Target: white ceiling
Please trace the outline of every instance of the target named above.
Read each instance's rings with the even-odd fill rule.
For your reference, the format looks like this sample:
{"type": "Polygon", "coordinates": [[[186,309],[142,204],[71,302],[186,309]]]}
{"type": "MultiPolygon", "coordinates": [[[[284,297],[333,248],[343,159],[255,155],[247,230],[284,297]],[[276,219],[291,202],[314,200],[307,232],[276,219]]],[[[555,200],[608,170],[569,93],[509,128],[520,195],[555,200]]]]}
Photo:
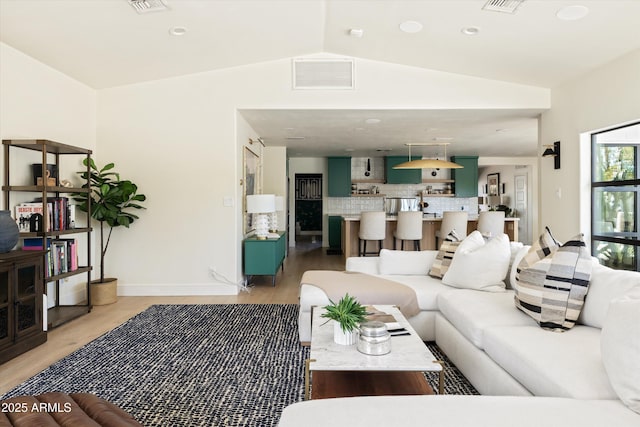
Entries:
{"type": "MultiPolygon", "coordinates": [[[[403,64],[456,73],[544,87],[553,87],[640,47],[640,1],[592,0],[558,1],[548,0],[526,0],[514,14],[483,11],[484,0],[166,0],[170,11],[138,14],[123,0],[0,0],[0,41],[5,43],[96,89],[152,80],[263,61],[302,56],[323,52],[403,64]],[[561,7],[578,3],[587,6],[590,14],[578,21],[560,21],[555,14],[561,7]],[[407,20],[420,21],[424,27],[420,33],[409,34],[399,31],[399,24],[407,20]],[[169,36],[169,28],[182,25],[188,32],[181,37],[169,36]],[[481,32],[474,36],[462,35],[461,28],[477,26],[481,32]],[[350,28],[361,28],[365,33],[361,39],[347,35],[350,28]]],[[[483,155],[535,155],[535,111],[487,112],[424,111],[420,112],[377,111],[385,132],[355,131],[372,112],[303,112],[271,110],[267,112],[245,111],[244,115],[269,144],[289,145],[296,151],[292,140],[282,139],[283,128],[293,127],[289,121],[295,117],[297,130],[318,143],[332,144],[340,138],[345,148],[344,135],[350,135],[355,150],[363,133],[371,146],[384,148],[395,141],[424,140],[424,130],[436,128],[446,136],[477,145],[467,147],[483,155]],[[495,149],[516,135],[520,138],[512,149],[495,149]]]]}
{"type": "MultiPolygon", "coordinates": [[[[535,156],[537,151],[537,117],[541,111],[533,110],[242,110],[241,113],[264,140],[266,145],[287,146],[289,155],[293,157],[310,157],[331,155],[361,157],[392,155],[407,155],[409,148],[404,144],[429,143],[451,143],[446,147],[447,155],[477,155],[493,157],[518,157],[535,156]],[[367,123],[367,119],[379,119],[380,123],[367,123]],[[380,152],[376,150],[392,150],[389,152],[380,152]]],[[[444,155],[444,147],[412,147],[412,156],[417,154],[429,157],[444,155]]]]}

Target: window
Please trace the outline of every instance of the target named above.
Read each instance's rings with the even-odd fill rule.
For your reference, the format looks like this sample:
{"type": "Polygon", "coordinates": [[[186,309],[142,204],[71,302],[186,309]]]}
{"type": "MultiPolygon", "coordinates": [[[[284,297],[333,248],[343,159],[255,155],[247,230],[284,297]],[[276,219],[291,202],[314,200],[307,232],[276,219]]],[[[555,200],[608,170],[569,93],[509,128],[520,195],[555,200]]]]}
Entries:
{"type": "Polygon", "coordinates": [[[591,186],[592,206],[592,253],[603,264],[616,269],[620,269],[640,271],[640,261],[639,257],[640,239],[639,221],[640,215],[640,123],[630,125],[597,133],[592,135],[592,182],[591,186]]]}

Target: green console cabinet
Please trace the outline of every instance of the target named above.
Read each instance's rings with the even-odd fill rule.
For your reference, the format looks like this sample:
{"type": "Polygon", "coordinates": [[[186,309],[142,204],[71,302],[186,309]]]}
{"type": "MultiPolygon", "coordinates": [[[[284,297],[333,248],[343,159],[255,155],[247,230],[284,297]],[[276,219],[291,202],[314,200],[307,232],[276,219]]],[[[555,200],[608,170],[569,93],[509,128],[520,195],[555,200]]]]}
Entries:
{"type": "Polygon", "coordinates": [[[272,238],[264,240],[260,240],[255,237],[250,237],[244,240],[244,272],[246,276],[265,275],[272,275],[272,285],[275,286],[275,280],[279,268],[284,269],[283,263],[286,253],[286,232],[280,230],[278,238],[272,238]]]}
{"type": "Polygon", "coordinates": [[[343,216],[338,216],[330,215],[328,218],[328,233],[329,247],[326,253],[332,255],[335,254],[342,254],[342,224],[343,216]]]}
{"type": "Polygon", "coordinates": [[[351,194],[351,157],[328,157],[328,197],[349,197],[351,194]]]}
{"type": "Polygon", "coordinates": [[[409,161],[409,156],[385,156],[385,180],[387,184],[418,184],[422,182],[422,169],[393,169],[394,166],[409,161]]]}
{"type": "Polygon", "coordinates": [[[452,156],[450,161],[462,165],[463,169],[451,169],[452,178],[455,182],[455,197],[478,197],[478,156],[452,156]]]}

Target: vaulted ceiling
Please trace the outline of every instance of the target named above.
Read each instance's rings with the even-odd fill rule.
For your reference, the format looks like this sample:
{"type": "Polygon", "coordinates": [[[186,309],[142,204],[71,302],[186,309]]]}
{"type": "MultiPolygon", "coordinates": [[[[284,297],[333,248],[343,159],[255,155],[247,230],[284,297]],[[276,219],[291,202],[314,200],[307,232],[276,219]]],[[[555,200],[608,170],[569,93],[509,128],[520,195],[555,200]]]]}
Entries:
{"type": "MultiPolygon", "coordinates": [[[[590,0],[573,1],[525,0],[513,14],[484,10],[484,0],[166,0],[167,10],[138,14],[126,0],[0,0],[0,41],[94,88],[98,89],[277,59],[317,54],[321,52],[402,64],[467,75],[550,88],[576,77],[640,47],[640,1],[590,0]],[[585,11],[575,7],[578,3],[586,7],[589,14],[578,20],[560,20],[557,15],[564,6],[575,6],[570,12],[585,11]],[[418,33],[401,31],[400,24],[415,20],[422,28],[418,33]],[[187,30],[182,36],[170,35],[177,28],[187,30]],[[362,37],[351,36],[351,30],[361,30],[362,37]],[[470,29],[476,35],[463,34],[470,29]]],[[[527,111],[516,117],[485,117],[483,125],[498,129],[505,128],[504,120],[526,121],[535,112],[527,111]]],[[[266,128],[264,114],[247,112],[248,119],[255,122],[260,131],[276,135],[282,128],[266,128]]],[[[281,125],[293,112],[274,113],[271,122],[281,125]]],[[[529,134],[527,144],[532,154],[530,123],[515,132],[529,134]]],[[[320,115],[302,115],[311,119],[307,128],[317,126],[320,115]]],[[[466,117],[442,114],[458,122],[466,117]]],[[[434,117],[432,128],[439,128],[434,117]]],[[[493,3],[507,3],[511,0],[500,0],[493,3]]],[[[359,127],[352,121],[350,129],[359,127]]]]}

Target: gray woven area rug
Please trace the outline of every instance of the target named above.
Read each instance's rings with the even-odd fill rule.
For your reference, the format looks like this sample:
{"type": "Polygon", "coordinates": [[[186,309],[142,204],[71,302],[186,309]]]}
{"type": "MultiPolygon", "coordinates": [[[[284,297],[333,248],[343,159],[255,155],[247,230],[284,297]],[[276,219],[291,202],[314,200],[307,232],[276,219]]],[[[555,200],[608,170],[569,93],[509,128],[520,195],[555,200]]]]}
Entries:
{"type": "MultiPolygon", "coordinates": [[[[120,406],[146,426],[276,426],[284,406],[304,399],[304,365],[310,349],[299,345],[297,327],[298,305],[155,305],[56,363],[9,392],[0,399],[18,395],[31,395],[52,391],[93,393],[120,406]]],[[[447,370],[446,393],[478,394],[450,363],[447,370]]],[[[437,375],[427,378],[436,390],[437,375]]],[[[434,345],[429,344],[436,357],[442,356],[434,345]]]]}

